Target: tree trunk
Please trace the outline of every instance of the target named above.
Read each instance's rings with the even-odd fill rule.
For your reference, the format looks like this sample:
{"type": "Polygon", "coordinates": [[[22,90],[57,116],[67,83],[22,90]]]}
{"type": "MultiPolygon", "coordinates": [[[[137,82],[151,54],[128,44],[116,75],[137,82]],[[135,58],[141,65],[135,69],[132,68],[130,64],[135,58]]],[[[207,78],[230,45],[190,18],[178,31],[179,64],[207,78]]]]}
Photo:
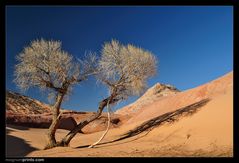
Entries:
{"type": "Polygon", "coordinates": [[[56,146],[57,145],[55,137],[55,134],[60,122],[60,120],[61,114],[59,114],[60,112],[60,108],[64,95],[65,94],[59,93],[57,96],[57,98],[55,103],[52,109],[52,122],[48,130],[48,132],[47,136],[48,142],[45,148],[46,149],[48,149],[56,146]]]}
{"type": "Polygon", "coordinates": [[[68,146],[73,137],[84,127],[91,122],[95,120],[101,115],[103,110],[107,104],[109,100],[109,104],[113,102],[113,100],[114,96],[112,94],[111,96],[101,101],[96,114],[83,121],[82,121],[72,130],[66,135],[58,145],[59,146],[68,146]]]}

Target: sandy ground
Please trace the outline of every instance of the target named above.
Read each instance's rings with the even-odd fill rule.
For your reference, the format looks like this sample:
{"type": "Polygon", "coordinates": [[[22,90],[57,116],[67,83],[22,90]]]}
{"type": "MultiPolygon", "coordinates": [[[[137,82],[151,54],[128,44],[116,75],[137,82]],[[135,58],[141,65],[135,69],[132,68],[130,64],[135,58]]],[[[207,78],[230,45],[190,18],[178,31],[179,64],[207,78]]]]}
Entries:
{"type": "MultiPolygon", "coordinates": [[[[53,157],[84,157],[88,156],[97,157],[143,157],[151,156],[155,157],[176,156],[227,156],[232,156],[233,148],[233,118],[232,93],[231,91],[216,97],[203,107],[196,113],[190,116],[182,117],[176,122],[171,123],[167,123],[154,129],[149,132],[144,132],[137,136],[118,141],[97,146],[96,148],[90,149],[86,147],[80,148],[82,146],[91,144],[99,138],[102,132],[99,132],[91,134],[78,134],[72,141],[69,147],[60,147],[48,150],[42,150],[45,143],[45,135],[46,129],[20,128],[20,129],[13,126],[8,127],[7,130],[9,133],[7,137],[7,152],[8,156],[53,157]]],[[[109,133],[103,141],[106,142],[115,139],[134,126],[127,125],[120,128],[110,130],[109,133]]],[[[68,132],[65,130],[57,130],[57,137],[58,139],[68,132]]]]}
{"type": "MultiPolygon", "coordinates": [[[[147,120],[156,116],[151,114],[159,114],[156,110],[159,105],[153,104],[145,108],[145,116],[143,116],[143,111],[142,109],[132,123],[132,119],[118,128],[111,129],[105,138],[102,142],[103,144],[99,145],[94,148],[87,148],[87,145],[96,142],[103,132],[98,132],[90,134],[83,134],[79,133],[71,142],[70,147],[59,147],[47,150],[42,150],[46,142],[46,133],[47,129],[28,128],[12,126],[7,126],[6,129],[7,134],[6,139],[6,154],[8,157],[15,156],[38,157],[180,157],[184,156],[191,157],[199,156],[208,157],[213,157],[217,156],[229,157],[233,157],[233,94],[232,85],[230,85],[215,93],[211,93],[210,98],[211,100],[205,105],[199,108],[197,112],[191,115],[181,116],[175,122],[168,122],[143,132],[138,135],[114,142],[109,142],[118,138],[123,134],[141,124],[142,122],[147,120]],[[151,116],[146,109],[150,110],[151,116]]],[[[196,93],[195,97],[204,97],[204,94],[210,94],[211,89],[209,89],[210,84],[206,89],[202,87],[193,93],[185,93],[181,100],[191,99],[189,97],[196,93]]],[[[61,129],[57,130],[57,140],[59,140],[69,131],[61,129]]],[[[176,101],[168,101],[168,104],[174,106],[176,101]]],[[[180,101],[176,104],[181,107],[184,102],[180,101]]],[[[166,110],[160,113],[161,114],[168,111],[166,110]]],[[[215,87],[214,90],[219,88],[215,87]]],[[[165,107],[167,107],[165,102],[165,107]]]]}

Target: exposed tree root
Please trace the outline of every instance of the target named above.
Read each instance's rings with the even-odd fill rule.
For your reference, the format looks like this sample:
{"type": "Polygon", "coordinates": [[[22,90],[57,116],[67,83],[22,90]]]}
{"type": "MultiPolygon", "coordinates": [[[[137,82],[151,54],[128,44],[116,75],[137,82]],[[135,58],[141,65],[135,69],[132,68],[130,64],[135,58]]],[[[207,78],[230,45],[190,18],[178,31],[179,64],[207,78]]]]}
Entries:
{"type": "Polygon", "coordinates": [[[98,144],[99,142],[100,144],[100,142],[105,136],[107,134],[110,127],[111,119],[110,114],[109,101],[107,103],[108,117],[108,123],[106,131],[105,131],[99,140],[88,147],[88,148],[92,148],[98,144]]]}

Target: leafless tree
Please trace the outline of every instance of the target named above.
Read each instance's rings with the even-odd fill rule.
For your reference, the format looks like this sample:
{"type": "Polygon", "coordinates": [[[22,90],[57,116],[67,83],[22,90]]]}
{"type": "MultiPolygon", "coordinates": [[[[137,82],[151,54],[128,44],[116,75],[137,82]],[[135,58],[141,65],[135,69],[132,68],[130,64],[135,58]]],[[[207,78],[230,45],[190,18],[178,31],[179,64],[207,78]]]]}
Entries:
{"type": "Polygon", "coordinates": [[[47,41],[42,39],[40,40],[36,40],[31,42],[29,46],[25,47],[23,51],[19,54],[18,54],[16,58],[19,63],[15,67],[15,71],[14,73],[15,77],[14,81],[22,90],[26,90],[32,87],[37,87],[41,90],[43,90],[55,96],[55,102],[52,108],[52,122],[49,128],[47,136],[48,138],[48,143],[45,148],[47,149],[56,146],[55,134],[59,124],[61,116],[60,111],[61,104],[63,100],[70,92],[75,84],[87,79],[88,76],[94,74],[96,71],[95,67],[94,67],[96,59],[95,55],[89,54],[87,59],[83,61],[81,60],[76,61],[70,54],[62,50],[60,41],[47,41]]]}
{"type": "Polygon", "coordinates": [[[132,45],[121,45],[117,40],[113,40],[110,42],[104,44],[98,64],[98,68],[99,72],[96,76],[99,81],[108,87],[109,91],[109,96],[101,101],[96,114],[92,116],[87,119],[82,121],[71,131],[65,136],[59,144],[61,146],[68,146],[73,137],[85,126],[91,122],[95,120],[101,115],[103,110],[107,104],[112,105],[121,100],[126,100],[129,96],[138,95],[143,92],[146,87],[146,80],[156,74],[156,66],[157,62],[155,57],[152,53],[141,48],[136,47],[132,45]]]}

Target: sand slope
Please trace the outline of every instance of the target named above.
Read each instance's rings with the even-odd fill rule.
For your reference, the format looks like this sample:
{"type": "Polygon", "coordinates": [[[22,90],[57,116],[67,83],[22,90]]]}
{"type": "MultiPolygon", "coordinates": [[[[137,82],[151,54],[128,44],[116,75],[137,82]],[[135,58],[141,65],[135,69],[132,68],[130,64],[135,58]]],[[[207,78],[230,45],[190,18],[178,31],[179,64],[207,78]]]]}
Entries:
{"type": "MultiPolygon", "coordinates": [[[[72,141],[69,147],[59,147],[47,150],[42,150],[45,143],[45,135],[46,129],[35,129],[31,128],[21,129],[17,129],[10,125],[7,129],[9,131],[7,137],[8,156],[19,155],[33,157],[85,157],[89,156],[106,157],[110,157],[114,156],[121,157],[147,157],[152,156],[156,157],[175,156],[205,156],[209,157],[218,156],[233,156],[233,98],[232,79],[233,75],[232,72],[223,77],[196,88],[184,92],[178,93],[163,100],[155,102],[143,108],[133,117],[124,124],[117,128],[111,129],[103,141],[103,144],[99,145],[95,148],[91,149],[83,147],[94,142],[100,137],[103,132],[98,132],[90,134],[83,134],[79,133],[72,141]],[[201,107],[194,113],[190,115],[183,115],[177,118],[176,121],[163,123],[139,134],[119,141],[109,142],[118,138],[123,134],[149,120],[165,113],[176,110],[206,98],[210,98],[210,101],[205,105],[201,107]],[[11,145],[12,137],[20,139],[16,141],[14,146],[11,145]],[[19,152],[21,148],[24,152],[19,152]]],[[[57,131],[57,139],[61,138],[67,131],[61,129],[57,131]]]]}
{"type": "Polygon", "coordinates": [[[126,107],[124,112],[127,111],[129,115],[130,114],[131,114],[135,115],[126,123],[130,124],[135,123],[141,123],[152,118],[165,113],[176,110],[182,107],[188,106],[189,105],[207,98],[212,98],[216,97],[216,96],[224,93],[230,89],[232,89],[233,83],[233,73],[231,72],[219,78],[208,83],[202,85],[198,87],[174,94],[166,98],[160,98],[156,101],[148,105],[144,106],[144,108],[140,110],[135,113],[135,111],[126,107]]]}

